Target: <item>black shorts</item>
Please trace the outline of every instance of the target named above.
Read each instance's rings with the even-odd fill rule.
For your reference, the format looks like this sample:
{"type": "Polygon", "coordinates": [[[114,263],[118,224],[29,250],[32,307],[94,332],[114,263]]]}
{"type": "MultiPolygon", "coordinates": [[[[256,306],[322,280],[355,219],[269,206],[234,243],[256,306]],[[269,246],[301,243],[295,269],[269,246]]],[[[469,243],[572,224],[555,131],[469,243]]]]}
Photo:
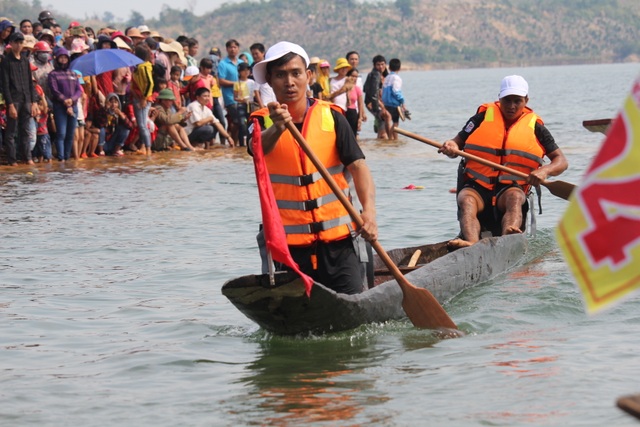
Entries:
{"type": "MultiPolygon", "coordinates": [[[[301,270],[318,282],[339,293],[354,294],[362,292],[363,288],[363,265],[355,252],[353,239],[349,237],[338,241],[329,243],[319,242],[309,246],[289,246],[292,257],[298,264],[301,270]],[[314,254],[317,258],[317,268],[314,269],[312,258],[314,254]]],[[[291,270],[290,268],[280,265],[275,265],[279,269],[291,270]]]]}
{"type": "Polygon", "coordinates": [[[232,104],[227,106],[226,105],[227,117],[227,121],[230,123],[237,123],[238,121],[238,111],[237,104],[232,104]]]}
{"type": "Polygon", "coordinates": [[[390,115],[393,123],[398,124],[400,119],[398,109],[397,107],[393,107],[385,105],[385,108],[390,115]]]}
{"type": "MultiPolygon", "coordinates": [[[[481,231],[490,231],[493,236],[498,236],[502,234],[502,227],[501,222],[504,215],[497,207],[497,201],[501,194],[507,189],[513,187],[521,188],[518,184],[514,183],[510,184],[497,184],[493,190],[489,190],[471,179],[463,183],[462,188],[470,188],[476,191],[480,196],[484,203],[484,207],[483,211],[478,213],[477,217],[481,225],[481,231]],[[495,197],[495,206],[494,204],[495,197]]],[[[520,228],[524,233],[526,226],[526,221],[529,205],[527,201],[522,206],[522,223],[520,228]]]]}

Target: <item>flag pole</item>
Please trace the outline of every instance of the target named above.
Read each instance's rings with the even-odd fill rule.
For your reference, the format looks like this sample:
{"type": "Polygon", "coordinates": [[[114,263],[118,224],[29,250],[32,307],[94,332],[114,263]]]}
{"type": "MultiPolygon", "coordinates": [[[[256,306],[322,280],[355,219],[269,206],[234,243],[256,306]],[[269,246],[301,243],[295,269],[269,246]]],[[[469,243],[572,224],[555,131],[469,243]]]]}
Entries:
{"type": "Polygon", "coordinates": [[[274,265],[271,251],[267,249],[267,253],[268,271],[270,284],[273,288],[275,285],[275,279],[274,275],[275,273],[274,269],[274,265]]]}

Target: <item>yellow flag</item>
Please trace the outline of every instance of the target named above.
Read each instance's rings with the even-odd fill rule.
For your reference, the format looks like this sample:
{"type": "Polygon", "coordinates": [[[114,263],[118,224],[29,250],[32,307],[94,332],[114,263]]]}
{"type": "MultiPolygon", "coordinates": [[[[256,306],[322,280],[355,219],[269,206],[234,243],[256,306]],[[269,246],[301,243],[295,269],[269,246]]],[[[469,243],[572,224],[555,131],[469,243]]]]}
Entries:
{"type": "Polygon", "coordinates": [[[589,168],[582,184],[573,194],[568,207],[556,230],[556,237],[560,248],[573,273],[584,296],[587,312],[593,313],[617,301],[640,287],[640,78],[635,83],[621,110],[609,129],[605,142],[589,168]]]}

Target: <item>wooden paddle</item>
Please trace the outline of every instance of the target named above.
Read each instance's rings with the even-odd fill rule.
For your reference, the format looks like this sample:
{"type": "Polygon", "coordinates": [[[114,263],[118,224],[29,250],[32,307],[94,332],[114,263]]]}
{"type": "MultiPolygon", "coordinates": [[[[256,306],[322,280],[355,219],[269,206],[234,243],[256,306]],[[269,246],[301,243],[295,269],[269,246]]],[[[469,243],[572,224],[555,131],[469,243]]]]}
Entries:
{"type": "MultiPolygon", "coordinates": [[[[576,187],[574,184],[558,180],[551,181],[545,180],[541,184],[549,189],[550,193],[567,201],[576,187]]],[[[498,164],[474,155],[465,152],[460,150],[456,150],[455,154],[468,159],[473,160],[497,170],[500,170],[522,178],[527,178],[527,174],[523,172],[498,164]]],[[[440,149],[443,145],[439,143],[403,129],[395,128],[395,132],[417,140],[440,149]]]]}
{"type": "Polygon", "coordinates": [[[635,394],[637,395],[624,396],[617,399],[617,406],[629,414],[639,419],[640,419],[640,394],[635,394]]]}
{"type": "MultiPolygon", "coordinates": [[[[427,289],[419,288],[412,284],[405,278],[378,241],[373,241],[371,244],[391,273],[401,288],[403,293],[402,307],[414,326],[422,328],[435,329],[443,329],[458,330],[456,325],[436,299],[427,289]]],[[[363,221],[360,215],[339,187],[329,172],[313,152],[302,135],[292,122],[287,122],[287,128],[292,134],[302,149],[312,162],[358,226],[362,227],[363,221]]]]}

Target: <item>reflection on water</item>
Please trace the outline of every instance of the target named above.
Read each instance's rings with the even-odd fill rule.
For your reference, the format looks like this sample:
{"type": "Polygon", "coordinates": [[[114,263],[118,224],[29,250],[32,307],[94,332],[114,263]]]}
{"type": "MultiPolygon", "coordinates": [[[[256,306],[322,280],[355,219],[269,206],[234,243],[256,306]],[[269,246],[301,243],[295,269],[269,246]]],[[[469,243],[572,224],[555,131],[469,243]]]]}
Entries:
{"type": "MultiPolygon", "coordinates": [[[[414,330],[409,321],[372,325],[346,333],[293,339],[268,336],[233,307],[219,291],[224,281],[261,270],[255,237],[260,214],[253,168],[244,148],[192,153],[160,153],[150,159],[133,156],[0,169],[0,364],[4,388],[0,393],[1,423],[14,426],[51,425],[222,426],[255,425],[304,426],[525,425],[635,425],[612,406],[616,396],[637,392],[637,346],[632,338],[640,333],[640,298],[634,298],[600,316],[587,318],[574,282],[556,248],[552,232],[567,202],[543,192],[543,215],[538,216],[538,235],[531,241],[525,269],[465,291],[445,305],[452,318],[469,334],[461,339],[437,341],[430,333],[414,330]]],[[[581,128],[582,120],[611,116],[628,92],[639,65],[407,72],[405,84],[414,119],[402,127],[440,142],[454,135],[479,104],[495,96],[501,77],[517,73],[531,79],[532,105],[546,122],[560,146],[567,151],[571,166],[562,179],[576,184],[602,138],[581,128]]],[[[388,249],[445,240],[458,232],[454,196],[446,192],[453,186],[458,162],[437,154],[433,148],[409,139],[391,143],[374,141],[369,120],[361,142],[376,183],[381,245],[388,249]],[[402,190],[409,184],[424,186],[422,191],[402,190]]]]}
{"type": "Polygon", "coordinates": [[[367,425],[355,420],[363,411],[365,406],[379,404],[389,399],[374,392],[376,381],[362,372],[363,367],[377,366],[386,356],[375,345],[375,337],[366,335],[337,335],[329,338],[315,339],[293,339],[273,337],[267,341],[260,342],[259,358],[247,366],[251,374],[241,380],[255,389],[255,393],[251,391],[249,406],[257,405],[264,420],[264,425],[285,426],[298,426],[310,424],[350,426],[367,425]]]}

